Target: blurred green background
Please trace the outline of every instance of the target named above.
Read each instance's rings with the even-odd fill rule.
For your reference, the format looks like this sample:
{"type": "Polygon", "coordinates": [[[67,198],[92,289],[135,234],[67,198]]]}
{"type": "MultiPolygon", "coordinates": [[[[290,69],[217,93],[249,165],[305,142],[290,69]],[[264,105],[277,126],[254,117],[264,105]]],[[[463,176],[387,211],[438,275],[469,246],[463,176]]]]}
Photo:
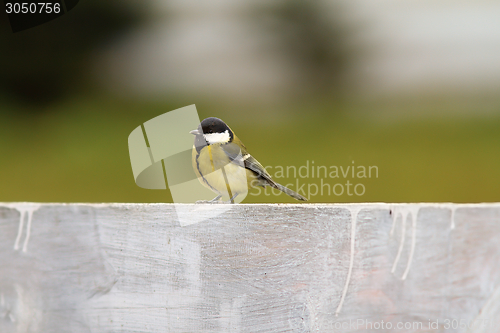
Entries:
{"type": "MultiPolygon", "coordinates": [[[[144,122],[163,113],[195,103],[201,119],[212,116],[224,119],[263,166],[303,166],[306,162],[328,166],[378,166],[378,178],[365,179],[353,178],[324,179],[328,184],[363,183],[365,195],[313,195],[309,202],[488,202],[500,200],[500,71],[498,64],[500,25],[492,19],[500,10],[498,5],[471,4],[479,15],[465,26],[455,24],[460,18],[430,4],[420,5],[418,14],[391,1],[383,2],[376,8],[365,8],[362,3],[342,1],[318,2],[286,1],[270,4],[257,2],[188,4],[178,1],[168,1],[162,4],[87,0],[62,17],[39,27],[14,34],[10,31],[7,17],[0,15],[1,70],[0,101],[0,201],[73,202],[173,202],[169,191],[141,189],[134,183],[126,141],[131,131],[144,122]],[[423,28],[418,25],[422,17],[432,21],[423,28]],[[477,43],[476,34],[481,34],[483,43],[477,43]],[[469,32],[468,38],[455,38],[469,32]]],[[[243,202],[297,202],[285,195],[250,195],[243,202]]],[[[320,178],[300,178],[299,184],[320,184],[320,178]]],[[[294,179],[276,178],[282,184],[295,183],[294,179]]],[[[464,16],[471,8],[462,8],[464,16]]]]}

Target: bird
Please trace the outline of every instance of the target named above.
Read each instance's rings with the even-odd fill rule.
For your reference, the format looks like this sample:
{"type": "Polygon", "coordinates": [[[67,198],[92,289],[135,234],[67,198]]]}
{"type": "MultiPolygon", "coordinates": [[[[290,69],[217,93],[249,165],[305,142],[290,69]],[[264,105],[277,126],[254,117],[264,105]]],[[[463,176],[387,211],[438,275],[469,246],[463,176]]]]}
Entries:
{"type": "Polygon", "coordinates": [[[229,203],[234,203],[234,199],[241,193],[246,193],[250,187],[264,186],[270,186],[281,191],[294,198],[301,201],[308,201],[305,197],[276,182],[266,170],[253,156],[249,154],[244,144],[224,121],[215,117],[210,117],[202,120],[197,129],[190,131],[195,137],[192,152],[192,163],[195,173],[202,185],[215,192],[217,196],[212,200],[203,202],[217,203],[222,196],[230,197],[229,203]],[[214,172],[219,170],[223,172],[214,172]]]}

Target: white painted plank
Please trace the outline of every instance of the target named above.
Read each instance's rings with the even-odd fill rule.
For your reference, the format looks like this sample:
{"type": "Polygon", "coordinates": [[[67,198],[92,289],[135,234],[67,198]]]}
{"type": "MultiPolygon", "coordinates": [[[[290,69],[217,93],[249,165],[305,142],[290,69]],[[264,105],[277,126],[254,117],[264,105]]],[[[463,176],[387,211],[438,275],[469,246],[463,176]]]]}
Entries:
{"type": "MultiPolygon", "coordinates": [[[[394,332],[495,332],[499,324],[500,252],[500,204],[462,205],[440,204],[234,205],[223,214],[200,223],[182,226],[177,221],[174,204],[55,204],[11,203],[0,205],[0,332],[313,332],[364,332],[372,330],[394,332]]],[[[210,217],[210,206],[184,205],[184,210],[190,208],[210,217]]]]}

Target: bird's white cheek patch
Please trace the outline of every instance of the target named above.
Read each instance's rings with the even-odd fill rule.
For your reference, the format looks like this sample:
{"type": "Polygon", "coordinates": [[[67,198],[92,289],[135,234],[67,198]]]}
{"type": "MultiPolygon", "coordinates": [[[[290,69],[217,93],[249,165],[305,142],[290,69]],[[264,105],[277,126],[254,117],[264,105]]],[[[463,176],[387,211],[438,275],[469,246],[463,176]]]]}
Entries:
{"type": "Polygon", "coordinates": [[[206,140],[209,144],[224,143],[228,142],[230,138],[230,136],[228,130],[224,131],[226,132],[220,133],[216,133],[204,134],[204,136],[206,140]]]}

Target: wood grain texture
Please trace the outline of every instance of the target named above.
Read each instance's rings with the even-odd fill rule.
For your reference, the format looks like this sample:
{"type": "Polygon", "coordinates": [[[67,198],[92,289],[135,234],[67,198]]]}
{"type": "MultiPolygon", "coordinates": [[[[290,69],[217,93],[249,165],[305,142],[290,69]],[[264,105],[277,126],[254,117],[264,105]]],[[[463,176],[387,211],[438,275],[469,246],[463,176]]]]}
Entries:
{"type": "MultiPolygon", "coordinates": [[[[234,205],[222,214],[198,223],[182,226],[178,223],[175,204],[60,204],[0,203],[0,332],[367,332],[498,332],[500,319],[500,204],[460,205],[444,204],[234,205]]],[[[182,205],[197,215],[213,216],[210,205],[182,205]]]]}

